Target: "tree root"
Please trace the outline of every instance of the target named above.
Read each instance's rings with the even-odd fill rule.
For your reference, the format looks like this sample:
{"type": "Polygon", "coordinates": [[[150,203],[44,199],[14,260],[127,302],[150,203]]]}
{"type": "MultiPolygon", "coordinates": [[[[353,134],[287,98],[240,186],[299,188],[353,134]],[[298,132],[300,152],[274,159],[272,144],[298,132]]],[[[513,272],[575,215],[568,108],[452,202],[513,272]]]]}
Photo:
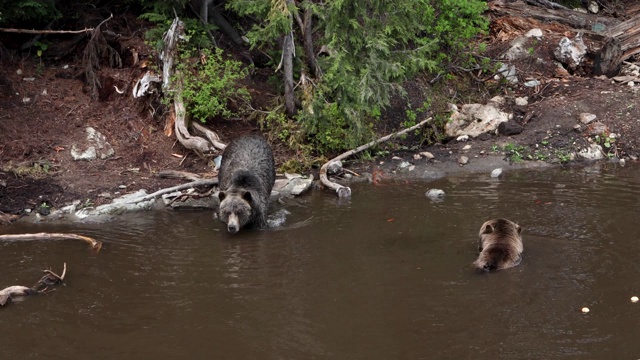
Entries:
{"type": "Polygon", "coordinates": [[[107,57],[110,67],[122,67],[122,59],[116,50],[108,44],[101,31],[101,26],[114,17],[112,13],[111,16],[103,21],[94,29],[93,29],[91,37],[83,53],[83,61],[84,71],[87,82],[91,90],[90,92],[93,99],[98,99],[98,89],[103,87],[96,72],[100,67],[100,62],[103,57],[107,57]]]}
{"type": "Polygon", "coordinates": [[[409,128],[404,129],[395,133],[390,134],[379,139],[370,142],[354,149],[348,151],[330,160],[323,165],[320,170],[320,180],[325,186],[335,191],[339,198],[349,198],[351,195],[351,190],[350,188],[336,183],[329,180],[327,176],[327,169],[330,163],[341,160],[358,153],[371,147],[386,141],[390,139],[414,130],[430,122],[433,118],[429,117],[421,122],[409,128]]]}
{"type": "Polygon", "coordinates": [[[102,242],[94,239],[90,237],[74,234],[54,233],[34,233],[32,234],[18,234],[0,235],[0,241],[19,241],[42,240],[65,240],[63,239],[79,240],[83,241],[91,245],[91,248],[97,252],[102,248],[102,242]]]}
{"type": "Polygon", "coordinates": [[[192,150],[202,158],[210,157],[218,149],[224,149],[226,145],[220,142],[218,135],[214,132],[194,122],[192,126],[204,134],[206,138],[190,134],[188,127],[189,123],[187,117],[182,95],[182,85],[179,81],[174,85],[171,84],[172,78],[179,79],[183,79],[179,72],[174,76],[174,64],[178,56],[178,43],[185,35],[184,23],[176,17],[170,27],[164,35],[163,39],[165,44],[160,57],[163,62],[163,90],[166,94],[173,93],[173,112],[168,120],[174,123],[174,131],[179,142],[186,148],[192,150]]]}
{"type": "Polygon", "coordinates": [[[30,287],[22,286],[18,285],[14,286],[10,286],[0,290],[0,306],[3,306],[11,302],[14,298],[37,294],[43,294],[53,290],[49,288],[56,285],[63,284],[67,268],[65,262],[63,265],[63,271],[61,275],[58,275],[50,270],[42,270],[45,274],[34,286],[30,287]]]}

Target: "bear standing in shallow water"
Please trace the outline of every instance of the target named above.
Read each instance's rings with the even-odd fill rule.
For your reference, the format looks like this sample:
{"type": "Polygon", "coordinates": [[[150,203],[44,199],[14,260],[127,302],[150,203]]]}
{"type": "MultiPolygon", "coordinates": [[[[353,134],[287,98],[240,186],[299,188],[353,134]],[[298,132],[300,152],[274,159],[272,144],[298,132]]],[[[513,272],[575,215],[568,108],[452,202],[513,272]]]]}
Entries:
{"type": "Polygon", "coordinates": [[[271,147],[261,135],[246,135],[235,139],[226,147],[223,153],[219,173],[219,198],[220,202],[218,216],[223,222],[227,224],[227,228],[230,233],[236,233],[242,228],[255,228],[262,229],[268,226],[266,218],[269,197],[275,182],[275,166],[271,147]]]}
{"type": "Polygon", "coordinates": [[[479,249],[480,253],[478,259],[473,263],[478,270],[489,271],[500,270],[516,266],[521,262],[523,249],[523,243],[520,235],[522,230],[518,224],[506,219],[496,219],[485,222],[482,226],[479,233],[480,240],[479,249]]]}

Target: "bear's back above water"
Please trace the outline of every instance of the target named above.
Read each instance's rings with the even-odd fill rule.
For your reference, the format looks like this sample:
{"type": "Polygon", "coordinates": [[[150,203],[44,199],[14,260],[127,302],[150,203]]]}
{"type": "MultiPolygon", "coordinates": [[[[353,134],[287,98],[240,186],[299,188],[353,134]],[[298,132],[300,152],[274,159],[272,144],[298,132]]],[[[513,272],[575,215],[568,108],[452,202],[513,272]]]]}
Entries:
{"type": "Polygon", "coordinates": [[[229,232],[234,233],[245,227],[267,228],[266,215],[268,200],[275,182],[275,167],[273,155],[270,145],[261,135],[252,134],[239,137],[231,141],[223,153],[219,173],[219,197],[220,201],[219,218],[226,223],[229,232]]]}

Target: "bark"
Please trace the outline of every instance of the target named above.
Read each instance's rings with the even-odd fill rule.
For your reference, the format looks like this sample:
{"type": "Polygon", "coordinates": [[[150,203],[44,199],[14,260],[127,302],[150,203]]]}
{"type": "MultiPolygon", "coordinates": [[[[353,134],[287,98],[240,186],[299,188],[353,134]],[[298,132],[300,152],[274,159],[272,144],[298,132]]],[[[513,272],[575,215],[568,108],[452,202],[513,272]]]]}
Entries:
{"type": "Polygon", "coordinates": [[[347,198],[351,196],[351,189],[347,187],[330,181],[327,176],[327,169],[330,163],[341,160],[358,153],[371,147],[386,141],[390,139],[414,130],[419,128],[428,123],[433,119],[430,117],[413,126],[391,134],[370,142],[354,149],[348,151],[326,162],[321,168],[319,174],[322,184],[335,191],[339,198],[347,198]]]}
{"type": "Polygon", "coordinates": [[[284,74],[285,96],[285,110],[288,116],[292,117],[296,115],[296,102],[294,90],[293,69],[293,55],[294,50],[293,37],[293,33],[290,33],[284,36],[283,45],[283,66],[284,74]]]}

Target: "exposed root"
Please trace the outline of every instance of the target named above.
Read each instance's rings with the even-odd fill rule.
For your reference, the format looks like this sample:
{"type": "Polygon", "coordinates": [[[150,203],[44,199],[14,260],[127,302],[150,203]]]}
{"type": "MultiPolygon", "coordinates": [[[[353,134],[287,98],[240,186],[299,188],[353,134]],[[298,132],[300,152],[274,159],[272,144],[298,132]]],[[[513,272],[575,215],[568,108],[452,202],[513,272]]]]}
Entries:
{"type": "Polygon", "coordinates": [[[91,248],[97,252],[102,248],[102,242],[94,239],[90,237],[74,234],[54,233],[34,233],[32,234],[16,234],[0,235],[0,241],[20,241],[43,240],[65,240],[63,239],[79,240],[83,241],[91,245],[91,248]]]}
{"type": "MultiPolygon", "coordinates": [[[[220,142],[218,136],[213,132],[194,122],[192,126],[203,133],[206,138],[192,135],[188,130],[189,124],[187,117],[182,95],[182,86],[179,80],[174,84],[170,83],[172,78],[178,79],[182,78],[179,73],[174,77],[174,64],[178,56],[178,41],[184,37],[185,30],[183,22],[176,17],[170,27],[165,34],[163,38],[165,45],[161,54],[161,58],[163,62],[163,90],[166,96],[173,92],[173,113],[168,117],[168,121],[173,123],[176,137],[181,144],[188,149],[192,150],[202,158],[210,157],[218,149],[223,149],[226,145],[220,142]]],[[[165,133],[167,133],[167,126],[165,126],[165,133]]]]}
{"type": "Polygon", "coordinates": [[[325,186],[335,191],[339,198],[349,198],[351,195],[351,188],[330,181],[327,176],[327,169],[330,163],[341,160],[358,153],[371,147],[386,141],[390,139],[414,130],[426,124],[433,119],[430,117],[409,128],[404,129],[395,133],[390,134],[379,139],[372,141],[357,148],[348,151],[330,160],[323,165],[320,170],[320,180],[325,186]]]}
{"type": "Polygon", "coordinates": [[[100,23],[92,32],[91,38],[86,47],[83,54],[83,61],[84,71],[87,83],[90,88],[90,92],[93,99],[98,99],[98,89],[102,87],[97,72],[100,67],[100,60],[107,57],[110,67],[122,67],[122,60],[117,51],[108,44],[101,31],[101,26],[114,17],[111,13],[111,16],[100,23]]]}

